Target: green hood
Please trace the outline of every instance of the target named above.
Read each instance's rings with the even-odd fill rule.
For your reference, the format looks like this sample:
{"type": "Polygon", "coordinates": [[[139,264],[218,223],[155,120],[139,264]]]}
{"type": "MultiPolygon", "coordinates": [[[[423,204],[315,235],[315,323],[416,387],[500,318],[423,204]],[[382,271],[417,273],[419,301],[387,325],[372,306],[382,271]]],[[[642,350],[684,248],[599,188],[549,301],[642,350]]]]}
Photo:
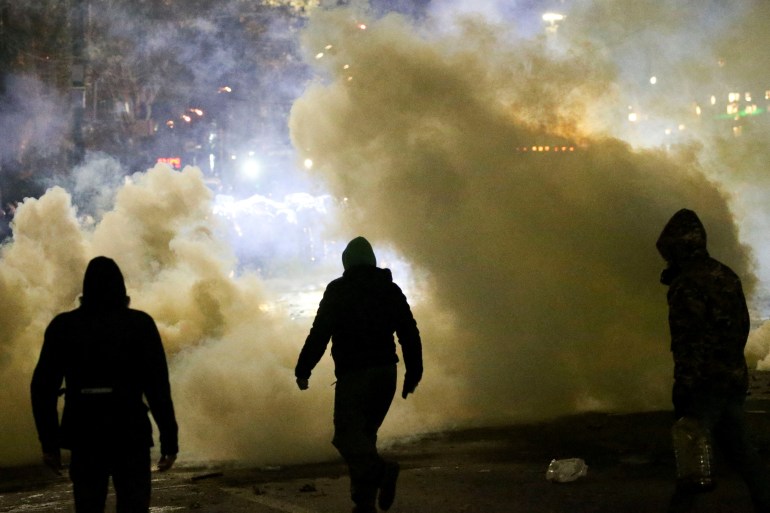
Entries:
{"type": "Polygon", "coordinates": [[[358,266],[376,266],[376,258],[371,244],[363,237],[359,236],[350,241],[342,254],[342,258],[343,266],[345,270],[358,266]]]}

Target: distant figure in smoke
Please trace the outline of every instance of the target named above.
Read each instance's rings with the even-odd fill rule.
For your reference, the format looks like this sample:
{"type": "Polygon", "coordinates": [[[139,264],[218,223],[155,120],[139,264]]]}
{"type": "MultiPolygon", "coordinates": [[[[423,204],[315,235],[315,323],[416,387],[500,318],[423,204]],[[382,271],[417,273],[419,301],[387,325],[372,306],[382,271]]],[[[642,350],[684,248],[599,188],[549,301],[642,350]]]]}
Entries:
{"type": "Polygon", "coordinates": [[[32,407],[45,463],[59,473],[61,468],[60,448],[71,449],[70,469],[76,513],[100,513],[104,511],[110,475],[115,489],[118,513],[148,513],[150,504],[151,480],[150,448],[153,443],[151,425],[143,395],[159,428],[161,453],[158,469],[164,471],[172,467],[178,451],[177,426],[170,390],[166,358],[160,336],[154,321],[148,314],[130,308],[122,274],[116,263],[107,257],[97,257],[90,261],[85,273],[80,308],[56,316],[46,329],[43,346],[31,383],[32,407]],[[66,383],[64,410],[60,427],[57,410],[57,403],[63,379],[66,383]]]}
{"type": "Polygon", "coordinates": [[[299,356],[295,371],[296,380],[300,390],[306,390],[312,370],[322,357],[330,339],[337,378],[334,409],[334,444],[348,465],[351,483],[351,497],[355,505],[353,513],[376,512],[375,501],[383,511],[389,509],[394,500],[399,467],[396,462],[387,462],[379,456],[376,445],[378,431],[390,407],[397,385],[396,365],[398,361],[393,333],[397,334],[402,350],[406,369],[402,398],[415,391],[423,373],[421,339],[407,300],[399,287],[393,282],[390,270],[376,267],[376,259],[370,243],[364,237],[357,237],[350,242],[342,254],[344,274],[327,286],[312,327],[299,356]]]}
{"type": "MultiPolygon", "coordinates": [[[[668,264],[661,276],[661,282],[668,286],[669,321],[674,367],[673,403],[676,417],[695,423],[708,441],[712,436],[747,483],[756,512],[770,513],[770,484],[762,461],[749,442],[745,424],[743,407],[748,385],[748,374],[744,351],[749,331],[749,315],[740,279],[730,268],[709,256],[706,243],[706,232],[695,212],[683,208],[670,219],[657,241],[657,249],[668,264]]],[[[709,478],[695,482],[680,477],[669,507],[670,512],[692,511],[698,491],[707,491],[712,484],[709,478]]],[[[683,466],[678,454],[677,466],[683,466]]]]}

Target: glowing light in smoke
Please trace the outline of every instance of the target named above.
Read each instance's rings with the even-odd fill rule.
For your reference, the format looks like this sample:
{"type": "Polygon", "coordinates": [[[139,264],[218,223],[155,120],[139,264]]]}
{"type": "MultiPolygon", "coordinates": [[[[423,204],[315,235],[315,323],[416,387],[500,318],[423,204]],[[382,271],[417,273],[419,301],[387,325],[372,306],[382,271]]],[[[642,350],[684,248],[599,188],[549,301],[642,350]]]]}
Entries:
{"type": "Polygon", "coordinates": [[[255,156],[253,152],[249,152],[248,158],[244,160],[240,167],[241,171],[246,177],[251,178],[257,178],[261,171],[262,167],[260,163],[255,156]]]}
{"type": "Polygon", "coordinates": [[[550,23],[553,23],[564,20],[565,16],[561,14],[552,12],[548,12],[542,15],[542,20],[550,23]]]}

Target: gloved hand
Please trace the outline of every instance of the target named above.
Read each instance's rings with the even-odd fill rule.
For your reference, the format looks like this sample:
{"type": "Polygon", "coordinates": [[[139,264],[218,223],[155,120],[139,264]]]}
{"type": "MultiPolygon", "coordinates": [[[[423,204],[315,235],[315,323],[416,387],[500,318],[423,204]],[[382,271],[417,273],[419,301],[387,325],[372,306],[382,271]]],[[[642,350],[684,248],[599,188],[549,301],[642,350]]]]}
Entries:
{"type": "Polygon", "coordinates": [[[309,386],[309,380],[305,378],[297,378],[296,381],[297,385],[300,390],[307,390],[309,386]]]}
{"type": "Polygon", "coordinates": [[[63,468],[61,462],[61,457],[60,452],[43,452],[43,463],[54,471],[58,475],[62,475],[63,468]]]}
{"type": "Polygon", "coordinates": [[[421,378],[414,378],[408,373],[405,374],[402,392],[402,398],[406,399],[407,395],[414,392],[421,378]]]}
{"type": "Polygon", "coordinates": [[[163,472],[167,471],[171,469],[176,460],[177,456],[175,455],[162,455],[158,462],[157,467],[159,472],[163,472]]]}

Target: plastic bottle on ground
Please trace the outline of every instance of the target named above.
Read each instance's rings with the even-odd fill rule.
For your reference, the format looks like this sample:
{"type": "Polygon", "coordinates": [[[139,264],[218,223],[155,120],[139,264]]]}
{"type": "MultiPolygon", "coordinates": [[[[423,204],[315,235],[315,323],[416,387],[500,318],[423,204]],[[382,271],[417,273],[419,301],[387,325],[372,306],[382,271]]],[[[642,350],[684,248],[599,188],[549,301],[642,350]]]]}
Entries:
{"type": "Polygon", "coordinates": [[[550,463],[546,472],[546,479],[552,482],[564,483],[571,482],[583,477],[587,474],[588,467],[583,459],[577,458],[569,458],[567,459],[553,459],[550,463]]]}

